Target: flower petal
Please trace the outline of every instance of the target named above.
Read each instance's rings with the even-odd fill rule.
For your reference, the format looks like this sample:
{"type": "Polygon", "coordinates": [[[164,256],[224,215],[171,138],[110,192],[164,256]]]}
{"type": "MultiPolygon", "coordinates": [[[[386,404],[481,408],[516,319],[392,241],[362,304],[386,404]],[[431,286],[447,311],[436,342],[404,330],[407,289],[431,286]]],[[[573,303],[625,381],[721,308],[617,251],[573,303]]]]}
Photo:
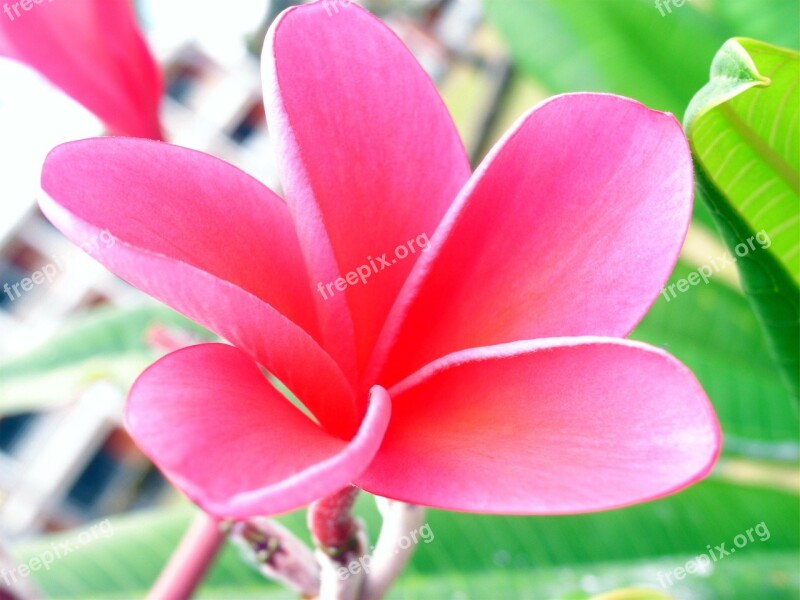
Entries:
{"type": "Polygon", "coordinates": [[[194,266],[238,286],[271,305],[314,336],[318,329],[305,266],[289,212],[283,200],[261,183],[228,163],[204,153],[172,145],[134,138],[94,138],[57,146],[47,157],[42,176],[42,188],[70,213],[132,245],[194,266]]]}
{"type": "Polygon", "coordinates": [[[517,514],[553,514],[585,512],[614,508],[653,499],[676,491],[708,475],[720,448],[720,430],[709,401],[689,369],[664,352],[637,342],[604,338],[563,338],[518,342],[457,352],[432,363],[389,390],[393,406],[392,421],[376,459],[356,484],[373,493],[409,502],[453,510],[517,514]]]}
{"type": "Polygon", "coordinates": [[[377,451],[389,421],[390,405],[388,394],[381,388],[375,388],[371,394],[368,412],[356,436],[349,443],[326,434],[274,388],[247,355],[235,348],[220,344],[204,344],[177,351],[161,359],[141,375],[131,391],[126,411],[127,425],[137,443],[181,490],[207,511],[221,517],[247,517],[285,512],[302,506],[344,487],[364,470],[377,451]]]}
{"type": "Polygon", "coordinates": [[[432,240],[432,249],[418,261],[388,319],[368,373],[382,385],[395,383],[428,362],[453,351],[525,339],[587,335],[625,336],[644,315],[674,267],[691,217],[693,182],[691,157],[680,124],[670,115],[653,111],[633,100],[603,94],[576,94],[551,98],[521,119],[490,154],[464,189],[432,240]],[[387,360],[386,372],[376,379],[387,360]]]}
{"type": "Polygon", "coordinates": [[[262,184],[227,163],[196,151],[147,140],[128,138],[100,138],[60,145],[46,158],[42,176],[41,209],[59,229],[117,275],[243,349],[291,389],[329,430],[346,438],[353,434],[359,421],[352,389],[331,357],[315,342],[316,321],[304,264],[286,205],[262,184]]]}
{"type": "Polygon", "coordinates": [[[20,11],[14,3],[9,5],[0,21],[0,54],[26,64],[39,72],[101,119],[113,133],[157,139],[161,138],[158,110],[163,88],[160,70],[150,53],[137,26],[132,3],[128,0],[71,0],[39,6],[28,4],[29,10],[20,11]]]}
{"type": "Polygon", "coordinates": [[[432,233],[470,173],[463,145],[436,88],[404,44],[379,20],[355,4],[337,5],[314,3],[289,9],[272,25],[265,44],[262,62],[268,123],[276,142],[281,178],[311,270],[312,282],[324,286],[316,295],[326,337],[341,346],[334,352],[342,364],[363,365],[388,311],[419,252],[400,260],[393,259],[395,247],[432,233]],[[370,267],[370,258],[379,270],[341,291],[325,292],[325,286],[361,266],[370,267]],[[389,269],[376,260],[386,252],[389,269]]]}

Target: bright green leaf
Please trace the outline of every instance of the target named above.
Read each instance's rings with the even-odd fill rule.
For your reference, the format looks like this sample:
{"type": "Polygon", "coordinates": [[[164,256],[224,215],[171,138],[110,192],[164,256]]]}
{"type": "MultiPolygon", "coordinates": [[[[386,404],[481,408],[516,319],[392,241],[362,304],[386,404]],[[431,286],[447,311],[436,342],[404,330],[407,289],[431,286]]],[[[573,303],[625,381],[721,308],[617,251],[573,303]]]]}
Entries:
{"type": "Polygon", "coordinates": [[[684,123],[695,157],[699,188],[738,267],[743,286],[765,330],[773,356],[781,367],[792,394],[798,397],[798,377],[800,370],[800,174],[800,54],[749,39],[732,39],[724,44],[712,63],[710,81],[695,97],[687,110],[684,123]]]}

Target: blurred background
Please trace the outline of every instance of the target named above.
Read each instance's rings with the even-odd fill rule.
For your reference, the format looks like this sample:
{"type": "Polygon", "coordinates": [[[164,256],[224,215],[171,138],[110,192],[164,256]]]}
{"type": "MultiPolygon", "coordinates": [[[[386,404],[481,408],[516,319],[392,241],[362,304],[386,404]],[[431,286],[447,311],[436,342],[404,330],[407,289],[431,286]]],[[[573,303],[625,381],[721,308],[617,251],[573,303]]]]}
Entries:
{"type": "MultiPolygon", "coordinates": [[[[121,413],[128,386],[149,363],[173,347],[209,337],[206,332],[144,297],[70,244],[40,215],[34,201],[43,157],[56,143],[105,133],[99,121],[28,68],[0,58],[0,285],[16,283],[51,264],[56,274],[19,298],[0,292],[0,541],[15,558],[0,559],[0,591],[3,566],[12,566],[108,517],[114,534],[93,541],[29,578],[38,590],[58,598],[134,598],[144,596],[195,510],[158,473],[121,428],[121,413]]],[[[418,547],[412,563],[390,597],[463,600],[489,598],[583,598],[621,587],[650,587],[675,598],[800,599],[800,445],[797,403],[783,384],[733,266],[671,300],[661,296],[632,337],[667,349],[695,371],[715,406],[725,435],[723,456],[710,479],[669,498],[631,508],[590,515],[555,517],[493,517],[430,511],[428,520],[436,540],[418,547]],[[770,534],[668,586],[658,576],[762,523],[770,534]]],[[[706,83],[712,57],[727,38],[743,35],[797,50],[800,45],[800,2],[796,0],[692,0],[668,9],[648,0],[365,0],[358,2],[383,18],[413,51],[438,86],[460,130],[474,165],[524,111],[554,93],[595,89],[627,95],[681,118],[690,98],[706,83]]],[[[167,79],[161,116],[168,141],[207,152],[233,163],[280,192],[262,102],[258,57],[267,26],[291,1],[242,0],[232,3],[143,0],[136,2],[140,23],[167,79]]],[[[202,598],[288,598],[292,595],[267,581],[234,548],[226,548],[200,592],[202,598]]],[[[726,252],[707,210],[700,201],[673,281],[726,252]]],[[[369,497],[359,507],[374,537],[380,524],[369,497]]],[[[283,521],[306,539],[302,513],[284,516],[283,521]]]]}

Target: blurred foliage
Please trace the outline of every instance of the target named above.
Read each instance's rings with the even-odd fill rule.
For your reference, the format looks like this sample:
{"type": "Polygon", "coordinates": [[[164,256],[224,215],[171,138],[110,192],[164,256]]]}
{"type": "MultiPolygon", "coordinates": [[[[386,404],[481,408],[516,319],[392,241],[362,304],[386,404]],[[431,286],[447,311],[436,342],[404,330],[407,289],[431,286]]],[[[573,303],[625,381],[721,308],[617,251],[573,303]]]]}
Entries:
{"type": "Polygon", "coordinates": [[[711,16],[698,10],[690,2],[662,17],[652,0],[488,0],[485,5],[489,17],[502,33],[519,68],[544,84],[551,92],[600,91],[617,93],[637,99],[651,107],[681,115],[692,97],[708,79],[708,67],[716,51],[729,35],[727,28],[711,16]]]}
{"type": "Polygon", "coordinates": [[[163,305],[148,304],[131,310],[103,309],[66,323],[60,332],[44,345],[22,355],[13,357],[0,363],[0,416],[40,409],[51,408],[55,402],[66,402],[73,398],[93,382],[100,380],[112,381],[126,391],[141,372],[164,353],[149,336],[168,334],[190,341],[206,341],[214,338],[209,332],[163,305]]]}
{"type": "MultiPolygon", "coordinates": [[[[760,598],[791,599],[798,582],[796,549],[800,531],[785,524],[798,521],[800,510],[795,493],[762,487],[742,486],[710,479],[670,498],[603,513],[550,517],[511,517],[430,511],[427,520],[434,537],[429,543],[419,543],[409,569],[388,597],[401,599],[475,598],[530,599],[555,598],[571,592],[593,593],[621,587],[649,587],[685,597],[747,599],[760,598]],[[667,589],[660,588],[659,577],[723,543],[730,549],[734,538],[763,522],[763,526],[738,553],[713,562],[707,572],[687,576],[667,589]]],[[[60,560],[51,570],[35,572],[36,581],[51,598],[102,599],[140,597],[154,580],[187,525],[195,509],[182,505],[170,509],[112,518],[113,536],[97,540],[60,560]]],[[[258,571],[242,562],[233,548],[228,546],[205,581],[199,598],[292,598],[291,594],[262,579],[258,571]]],[[[356,511],[363,517],[374,541],[381,521],[370,497],[362,494],[356,511]]],[[[65,537],[53,536],[16,549],[20,559],[27,560],[65,537]]],[[[309,540],[303,510],[279,518],[302,539],[309,540]]]]}
{"type": "Polygon", "coordinates": [[[584,91],[600,91],[621,94],[637,99],[651,107],[681,116],[695,93],[707,82],[710,64],[720,46],[730,37],[746,35],[757,37],[767,42],[800,47],[800,11],[796,0],[717,0],[704,10],[707,3],[691,0],[678,7],[671,5],[671,0],[660,0],[663,10],[652,0],[487,0],[483,2],[488,16],[501,32],[519,68],[542,83],[553,93],[584,91]]]}
{"type": "Polygon", "coordinates": [[[712,13],[731,30],[730,36],[742,36],[756,38],[765,42],[794,49],[800,49],[800,9],[796,0],[712,0],[712,13]]]}

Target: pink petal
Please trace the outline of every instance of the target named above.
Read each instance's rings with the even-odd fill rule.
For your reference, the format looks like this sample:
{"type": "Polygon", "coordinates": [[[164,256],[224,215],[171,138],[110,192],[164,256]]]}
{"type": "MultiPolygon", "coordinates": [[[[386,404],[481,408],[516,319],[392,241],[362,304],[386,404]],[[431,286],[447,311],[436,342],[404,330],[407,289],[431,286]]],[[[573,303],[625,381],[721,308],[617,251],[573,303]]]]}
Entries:
{"type": "Polygon", "coordinates": [[[676,491],[705,477],[715,462],[720,446],[720,430],[710,403],[691,372],[671,356],[658,349],[630,341],[589,337],[524,341],[457,352],[428,365],[389,390],[394,412],[380,452],[357,485],[375,494],[419,504],[460,511],[523,514],[576,513],[614,508],[653,499],[676,491]]]}
{"type": "Polygon", "coordinates": [[[24,2],[4,4],[5,14],[0,15],[0,54],[26,64],[39,72],[101,119],[113,133],[160,139],[158,108],[163,89],[160,71],[149,51],[137,26],[130,0],[73,0],[52,2],[28,4],[29,11],[23,9],[24,2]]]}
{"type": "Polygon", "coordinates": [[[65,144],[54,149],[46,159],[42,177],[43,196],[40,203],[47,217],[70,238],[120,277],[224,337],[242,349],[287,385],[329,430],[346,438],[354,433],[358,420],[352,389],[336,364],[315,340],[316,321],[304,264],[286,205],[262,184],[227,163],[202,153],[162,143],[132,138],[99,138],[65,144]]]}
{"type": "Polygon", "coordinates": [[[425,364],[452,351],[524,339],[588,335],[626,336],[647,311],[675,265],[691,216],[693,181],[690,153],[679,123],[670,115],[653,111],[632,100],[609,95],[577,94],[555,97],[533,110],[495,147],[467,185],[432,240],[432,249],[418,262],[387,321],[369,372],[374,382],[383,364],[389,363],[378,382],[393,383],[425,364]]]}
{"type": "Polygon", "coordinates": [[[251,360],[238,349],[220,344],[203,344],[178,351],[161,359],[141,375],[131,391],[126,412],[127,425],[137,443],[180,489],[207,511],[221,517],[248,517],[290,511],[344,487],[364,470],[377,451],[389,421],[390,401],[385,390],[376,387],[371,395],[368,412],[356,436],[347,442],[327,434],[305,416],[272,386],[251,360]]]}
{"type": "Polygon", "coordinates": [[[228,163],[206,154],[177,146],[135,138],[94,138],[57,146],[47,158],[42,177],[43,188],[67,211],[126,242],[154,253],[190,264],[238,286],[268,303],[311,333],[316,333],[316,318],[303,259],[290,215],[284,201],[261,183],[228,163]]]}
{"type": "Polygon", "coordinates": [[[372,270],[368,279],[349,285],[345,291],[313,292],[324,317],[325,336],[340,346],[334,352],[342,364],[363,365],[389,309],[420,251],[392,264],[395,248],[421,236],[423,246],[470,173],[463,145],[436,88],[404,44],[383,23],[355,4],[316,3],[288,9],[272,26],[266,40],[262,62],[268,123],[276,142],[282,181],[311,270],[312,285],[331,283],[363,266],[372,270]],[[389,268],[376,260],[385,253],[389,268]],[[371,269],[370,257],[379,271],[371,269]]]}

